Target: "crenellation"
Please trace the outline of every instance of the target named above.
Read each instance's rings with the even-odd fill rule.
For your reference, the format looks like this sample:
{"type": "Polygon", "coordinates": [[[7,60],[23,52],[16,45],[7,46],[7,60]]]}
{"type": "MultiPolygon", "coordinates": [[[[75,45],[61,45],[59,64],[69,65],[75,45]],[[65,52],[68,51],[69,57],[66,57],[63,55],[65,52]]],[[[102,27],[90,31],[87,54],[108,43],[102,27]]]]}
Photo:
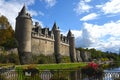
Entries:
{"type": "Polygon", "coordinates": [[[33,35],[32,33],[32,38],[41,39],[43,40],[54,41],[54,38],[51,37],[47,37],[43,35],[44,36],[40,35],[42,36],[37,35],[33,35]]]}
{"type": "Polygon", "coordinates": [[[32,34],[30,34],[34,37],[38,37],[41,38],[42,37],[48,39],[54,39],[54,36],[52,32],[50,31],[49,30],[48,34],[43,33],[39,33],[33,30],[32,29],[32,34]]]}
{"type": "Polygon", "coordinates": [[[62,33],[61,36],[61,42],[64,43],[69,44],[69,41],[67,37],[65,35],[64,37],[62,33]]]}

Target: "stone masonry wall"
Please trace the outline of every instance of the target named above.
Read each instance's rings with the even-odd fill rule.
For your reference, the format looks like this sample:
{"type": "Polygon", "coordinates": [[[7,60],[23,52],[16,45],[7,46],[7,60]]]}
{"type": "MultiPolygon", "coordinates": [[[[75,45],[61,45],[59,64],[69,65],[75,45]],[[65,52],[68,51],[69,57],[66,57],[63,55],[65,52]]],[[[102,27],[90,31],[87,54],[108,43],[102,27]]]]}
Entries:
{"type": "Polygon", "coordinates": [[[69,56],[69,45],[61,42],[60,48],[60,52],[62,56],[69,56]]]}
{"type": "Polygon", "coordinates": [[[42,54],[47,55],[52,55],[54,52],[54,40],[53,39],[49,39],[42,37],[32,37],[32,45],[31,43],[32,47],[32,54],[38,55],[42,54]]]}

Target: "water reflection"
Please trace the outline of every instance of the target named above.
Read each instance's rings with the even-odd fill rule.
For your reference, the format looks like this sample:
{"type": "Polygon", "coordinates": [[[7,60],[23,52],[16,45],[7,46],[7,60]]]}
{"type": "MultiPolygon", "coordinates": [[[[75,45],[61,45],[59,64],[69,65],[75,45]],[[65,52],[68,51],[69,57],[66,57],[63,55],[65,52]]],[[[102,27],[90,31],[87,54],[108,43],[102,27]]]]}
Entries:
{"type": "MultiPolygon", "coordinates": [[[[77,69],[77,70],[55,70],[55,71],[54,70],[51,70],[52,76],[51,79],[48,80],[103,80],[101,76],[98,76],[98,77],[89,77],[87,75],[81,73],[81,70],[80,69],[77,69]]],[[[42,76],[41,76],[42,79],[42,76]]],[[[45,73],[47,73],[45,72],[45,73]]],[[[43,75],[43,76],[45,76],[43,75]]],[[[46,75],[46,74],[45,74],[46,75]]],[[[48,77],[49,77],[49,76],[48,77]]]]}

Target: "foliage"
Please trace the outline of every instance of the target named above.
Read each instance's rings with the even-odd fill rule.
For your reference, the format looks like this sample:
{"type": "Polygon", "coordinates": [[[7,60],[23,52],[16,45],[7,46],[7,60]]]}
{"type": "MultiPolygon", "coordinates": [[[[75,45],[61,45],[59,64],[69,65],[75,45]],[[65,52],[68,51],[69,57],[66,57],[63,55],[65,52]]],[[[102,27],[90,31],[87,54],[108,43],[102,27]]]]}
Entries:
{"type": "Polygon", "coordinates": [[[82,51],[87,51],[91,53],[91,58],[94,59],[104,61],[108,61],[112,59],[115,61],[118,60],[116,61],[120,60],[120,58],[119,54],[111,52],[106,51],[108,52],[103,52],[99,50],[93,49],[95,48],[90,49],[86,48],[86,49],[79,47],[81,48],[77,48],[77,50],[82,51]]]}
{"type": "Polygon", "coordinates": [[[39,73],[39,70],[32,66],[29,66],[25,69],[23,69],[23,73],[25,74],[25,72],[31,73],[31,76],[34,76],[39,73]]]}
{"type": "Polygon", "coordinates": [[[39,55],[33,55],[33,59],[34,63],[41,64],[46,64],[55,63],[54,60],[55,62],[54,55],[45,55],[41,54],[39,55]]]}
{"type": "Polygon", "coordinates": [[[13,53],[7,55],[5,54],[0,54],[0,63],[10,63],[19,64],[19,58],[17,54],[13,53]]]}
{"type": "Polygon", "coordinates": [[[70,59],[70,57],[68,56],[62,56],[61,62],[63,63],[67,63],[71,62],[70,59]]]}
{"type": "Polygon", "coordinates": [[[19,56],[17,55],[18,54],[12,53],[7,55],[8,63],[20,64],[18,63],[20,63],[19,60],[19,56]]]}
{"type": "Polygon", "coordinates": [[[37,69],[36,68],[34,65],[29,65],[24,68],[18,69],[16,69],[16,70],[18,74],[18,80],[41,80],[43,79],[40,79],[39,75],[37,74],[39,74],[39,70],[37,69]],[[27,71],[28,74],[26,74],[27,71]],[[29,74],[31,75],[28,75],[29,74]]]}
{"type": "Polygon", "coordinates": [[[0,80],[7,80],[6,77],[0,74],[0,80]]]}
{"type": "Polygon", "coordinates": [[[17,46],[16,43],[16,41],[14,37],[14,31],[11,26],[9,22],[8,23],[8,19],[4,16],[1,16],[0,19],[0,25],[4,26],[5,29],[0,29],[0,46],[2,46],[6,48],[13,48],[17,46]]]}
{"type": "MultiPolygon", "coordinates": [[[[38,55],[33,55],[33,59],[34,63],[43,64],[47,64],[56,63],[55,60],[55,55],[47,55],[42,54],[38,55]]],[[[61,56],[61,63],[69,63],[70,61],[70,57],[68,56],[61,56]]]]}
{"type": "Polygon", "coordinates": [[[70,73],[70,71],[61,70],[59,71],[60,70],[57,71],[51,70],[51,73],[54,75],[49,79],[52,80],[68,80],[67,77],[68,79],[67,75],[68,77],[70,73]],[[63,76],[63,74],[64,74],[64,75],[63,76]]]}
{"type": "Polygon", "coordinates": [[[81,69],[82,73],[88,75],[89,77],[96,76],[101,76],[103,72],[103,70],[99,67],[97,66],[99,65],[93,62],[90,62],[89,64],[81,69]]]}
{"type": "Polygon", "coordinates": [[[5,48],[9,49],[10,48],[16,48],[17,46],[16,39],[13,37],[12,37],[7,40],[6,41],[4,44],[2,44],[5,48]]]}

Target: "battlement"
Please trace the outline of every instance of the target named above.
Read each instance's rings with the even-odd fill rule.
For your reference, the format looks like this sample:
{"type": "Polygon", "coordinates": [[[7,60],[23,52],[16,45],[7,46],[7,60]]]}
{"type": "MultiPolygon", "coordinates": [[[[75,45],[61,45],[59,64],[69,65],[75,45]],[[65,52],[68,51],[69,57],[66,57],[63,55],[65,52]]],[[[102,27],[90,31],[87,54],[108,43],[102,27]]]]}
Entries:
{"type": "Polygon", "coordinates": [[[65,43],[69,44],[69,40],[65,35],[64,37],[62,33],[61,35],[60,39],[61,37],[61,42],[64,43],[65,43]]]}
{"type": "Polygon", "coordinates": [[[34,32],[32,32],[32,38],[43,39],[43,40],[54,41],[54,37],[52,36],[47,36],[43,34],[39,34],[34,32]]]}
{"type": "MultiPolygon", "coordinates": [[[[39,38],[51,40],[54,40],[54,35],[53,30],[49,30],[49,28],[42,28],[37,21],[36,23],[35,21],[35,25],[33,25],[32,32],[32,37],[36,38],[34,37],[39,38]]],[[[69,40],[67,36],[65,36],[62,34],[59,36],[62,44],[63,43],[69,44],[69,40]]]]}

